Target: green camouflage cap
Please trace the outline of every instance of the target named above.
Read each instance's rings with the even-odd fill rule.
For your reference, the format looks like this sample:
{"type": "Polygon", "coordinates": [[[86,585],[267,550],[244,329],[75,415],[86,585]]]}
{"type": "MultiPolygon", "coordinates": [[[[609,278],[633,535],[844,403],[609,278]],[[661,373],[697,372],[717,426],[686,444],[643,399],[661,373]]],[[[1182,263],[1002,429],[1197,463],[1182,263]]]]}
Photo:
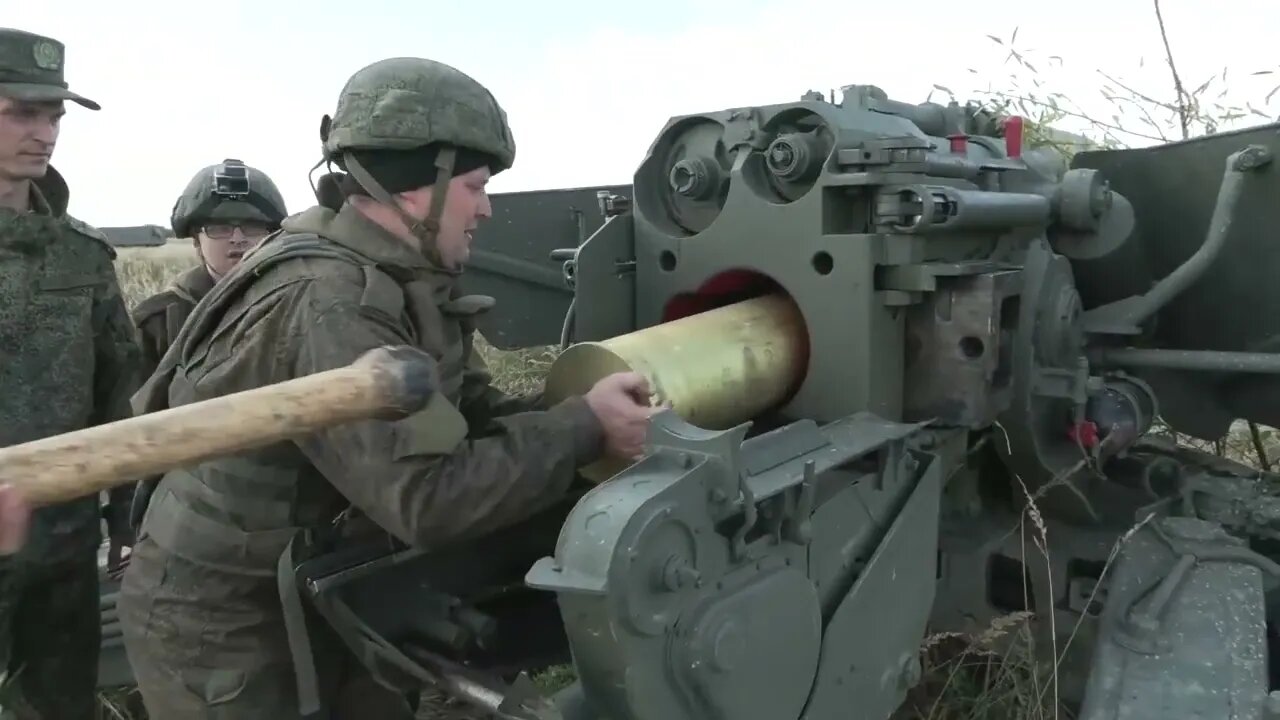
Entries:
{"type": "Polygon", "coordinates": [[[65,46],[54,39],[23,31],[9,28],[0,28],[0,96],[17,100],[38,102],[42,101],[71,100],[91,110],[100,110],[100,104],[70,91],[64,77],[65,46]]]}

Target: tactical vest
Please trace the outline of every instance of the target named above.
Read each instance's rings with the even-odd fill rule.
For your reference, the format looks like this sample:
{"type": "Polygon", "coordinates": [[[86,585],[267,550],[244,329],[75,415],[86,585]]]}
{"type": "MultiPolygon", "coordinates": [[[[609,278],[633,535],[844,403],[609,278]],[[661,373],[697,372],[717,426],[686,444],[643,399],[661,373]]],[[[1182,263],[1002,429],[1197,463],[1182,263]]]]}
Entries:
{"type": "Polygon", "coordinates": [[[149,330],[148,323],[154,316],[163,314],[163,333],[161,337],[155,338],[162,347],[167,347],[179,333],[183,325],[200,299],[191,288],[192,280],[198,280],[202,286],[207,283],[210,289],[214,284],[208,274],[208,270],[202,266],[198,266],[186,272],[161,292],[145,299],[137,305],[132,313],[136,327],[144,336],[144,342],[154,339],[146,336],[149,330]],[[204,277],[196,277],[195,273],[203,273],[204,277]]]}
{"type": "MultiPolygon", "coordinates": [[[[186,559],[232,573],[277,579],[304,712],[317,710],[319,695],[295,573],[294,541],[324,532],[352,508],[324,503],[341,495],[326,491],[328,484],[291,441],[232,457],[220,458],[167,473],[156,489],[143,523],[143,533],[164,549],[186,559]]],[[[184,367],[200,361],[208,350],[201,343],[257,277],[277,264],[301,257],[338,259],[360,267],[365,277],[360,311],[380,314],[403,329],[412,344],[431,352],[438,362],[441,393],[456,405],[471,348],[472,317],[492,306],[491,297],[458,296],[452,283],[443,285],[415,279],[401,268],[385,267],[350,248],[319,236],[281,233],[267,238],[201,300],[168,350],[153,376],[135,398],[135,411],[153,412],[191,401],[196,399],[184,367]]]]}
{"type": "MultiPolygon", "coordinates": [[[[138,339],[142,347],[143,378],[149,375],[161,356],[173,342],[197,303],[216,283],[204,265],[198,265],[181,275],[164,290],[141,301],[131,313],[138,339]]],[[[129,513],[129,524],[135,533],[140,529],[142,518],[162,476],[148,476],[136,484],[129,513]]]]}

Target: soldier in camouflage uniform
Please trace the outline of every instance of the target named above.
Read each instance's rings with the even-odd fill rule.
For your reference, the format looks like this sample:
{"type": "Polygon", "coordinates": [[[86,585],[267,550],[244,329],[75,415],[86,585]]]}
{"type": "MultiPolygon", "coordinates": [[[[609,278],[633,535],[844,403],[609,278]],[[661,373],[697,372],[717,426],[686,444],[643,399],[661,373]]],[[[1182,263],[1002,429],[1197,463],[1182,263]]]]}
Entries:
{"type": "MultiPolygon", "coordinates": [[[[229,158],[222,163],[203,168],[193,176],[175,203],[171,216],[171,227],[177,238],[191,238],[201,261],[179,276],[165,289],[139,303],[131,313],[142,348],[142,377],[148,377],[155,369],[193,308],[210,289],[235,266],[250,248],[279,227],[287,212],[283,197],[267,174],[229,158]]],[[[130,524],[137,529],[159,477],[139,481],[133,502],[130,524]]]]}
{"type": "Polygon", "coordinates": [[[157,718],[296,718],[300,716],[410,718],[406,698],[379,685],[329,629],[308,623],[312,653],[302,658],[317,674],[296,673],[277,572],[292,580],[291,549],[304,528],[320,532],[353,515],[415,547],[436,547],[522,520],[561,498],[580,468],[607,453],[633,457],[641,450],[651,412],[645,379],[633,373],[612,374],[587,393],[546,409],[538,398],[508,397],[493,387],[473,348],[474,318],[492,305],[492,298],[461,295],[457,284],[476,224],[491,214],[485,183],[514,161],[514,143],[503,111],[486,89],[453,67],[417,58],[396,58],[364,67],[349,80],[321,131],[326,157],[348,172],[326,175],[320,204],[284,221],[282,232],[264,239],[198,306],[134,403],[138,412],[151,412],[347,365],[372,348],[388,345],[416,347],[438,361],[437,391],[426,409],[401,421],[359,421],[232,458],[212,460],[164,475],[147,510],[118,604],[126,647],[149,712],[157,718]]]}
{"type": "MultiPolygon", "coordinates": [[[[129,397],[137,386],[138,351],[115,272],[113,248],[100,232],[67,214],[69,188],[50,164],[66,99],[96,111],[100,106],[68,90],[63,77],[63,45],[56,40],[16,30],[0,29],[0,356],[0,446],[14,445],[130,416],[129,397]]],[[[96,496],[35,510],[24,549],[0,560],[0,664],[17,677],[0,703],[19,717],[94,719],[97,660],[100,641],[98,565],[102,513],[96,496]]],[[[108,523],[114,547],[128,544],[128,488],[112,492],[108,523]]]]}
{"type": "Polygon", "coordinates": [[[154,370],[193,307],[213,286],[235,266],[250,248],[279,227],[287,212],[284,200],[277,187],[265,173],[229,158],[222,163],[205,167],[193,176],[175,203],[171,216],[171,227],[177,238],[191,238],[200,262],[175,279],[169,287],[139,303],[131,313],[142,345],[145,378],[154,370]],[[244,187],[236,187],[238,180],[244,187]]]}

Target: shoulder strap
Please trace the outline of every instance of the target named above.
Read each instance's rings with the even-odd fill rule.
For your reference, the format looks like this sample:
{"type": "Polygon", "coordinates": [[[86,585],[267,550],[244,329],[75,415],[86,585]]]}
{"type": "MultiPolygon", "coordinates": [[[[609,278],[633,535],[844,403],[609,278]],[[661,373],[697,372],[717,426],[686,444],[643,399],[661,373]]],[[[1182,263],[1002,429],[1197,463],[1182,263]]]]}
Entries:
{"type": "Polygon", "coordinates": [[[117,252],[115,248],[111,243],[107,235],[97,228],[86,223],[70,215],[63,215],[61,219],[66,223],[67,227],[78,234],[97,241],[106,249],[111,259],[114,260],[117,256],[117,252]]]}
{"type": "Polygon", "coordinates": [[[140,326],[147,320],[153,316],[163,312],[172,301],[174,294],[169,288],[146,298],[135,305],[131,314],[135,326],[140,326]]]}
{"type": "MultiPolygon", "coordinates": [[[[249,285],[260,275],[272,267],[294,258],[313,257],[339,259],[365,268],[376,267],[375,261],[349,248],[314,234],[292,234],[282,231],[268,237],[246,256],[233,272],[224,278],[198,303],[159,363],[155,371],[133,398],[134,411],[139,414],[168,409],[168,389],[177,366],[189,356],[190,352],[215,326],[225,309],[242,296],[249,285]]],[[[366,283],[366,295],[371,294],[366,283]]]]}
{"type": "MultiPolygon", "coordinates": [[[[185,306],[176,314],[185,319],[188,311],[198,303],[200,296],[207,293],[215,284],[203,265],[198,265],[181,273],[161,291],[144,299],[135,306],[131,314],[135,326],[141,327],[144,322],[161,313],[173,314],[174,306],[185,306]],[[192,285],[198,285],[202,288],[199,292],[193,289],[192,285]]],[[[169,337],[176,335],[180,323],[170,330],[169,337]]]]}
{"type": "Polygon", "coordinates": [[[362,268],[364,275],[364,289],[360,303],[360,311],[365,314],[379,314],[381,321],[395,323],[399,321],[404,310],[405,302],[402,280],[379,266],[372,264],[365,264],[362,268]]]}

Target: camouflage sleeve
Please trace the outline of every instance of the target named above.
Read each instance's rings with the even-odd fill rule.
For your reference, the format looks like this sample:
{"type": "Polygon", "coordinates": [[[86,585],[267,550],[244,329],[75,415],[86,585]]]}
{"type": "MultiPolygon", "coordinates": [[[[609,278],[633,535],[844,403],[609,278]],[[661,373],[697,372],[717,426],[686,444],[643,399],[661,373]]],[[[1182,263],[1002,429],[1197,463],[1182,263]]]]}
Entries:
{"type": "Polygon", "coordinates": [[[492,376],[479,352],[472,344],[468,362],[463,374],[459,403],[459,408],[471,428],[476,432],[487,433],[494,429],[493,420],[518,413],[545,410],[544,394],[540,391],[525,395],[511,395],[494,386],[492,382],[492,376]]]}
{"type": "Polygon", "coordinates": [[[140,352],[138,368],[138,377],[140,381],[145,381],[156,369],[167,348],[164,336],[164,325],[165,319],[163,314],[154,314],[144,317],[133,317],[140,352]]]}
{"type": "MultiPolygon", "coordinates": [[[[164,313],[142,312],[149,309],[140,304],[133,309],[133,321],[140,351],[138,370],[139,385],[146,382],[157,369],[167,349],[166,319],[164,313]]],[[[128,524],[135,534],[140,526],[150,499],[163,476],[162,473],[139,479],[133,487],[128,505],[128,524]]],[[[117,501],[114,497],[108,512],[115,513],[117,501]]],[[[123,490],[119,502],[124,502],[123,490]]]]}
{"type": "MultiPolygon", "coordinates": [[[[298,445],[316,467],[354,505],[389,532],[411,545],[431,546],[499,528],[527,517],[559,499],[575,478],[577,468],[598,458],[604,445],[600,424],[582,398],[574,397],[546,411],[521,414],[495,421],[495,431],[485,437],[469,437],[467,424],[457,407],[441,394],[436,394],[426,410],[396,422],[371,420],[345,424],[301,439],[298,445]]],[[[408,344],[400,330],[379,314],[361,309],[359,289],[315,282],[296,304],[291,341],[295,376],[309,374],[349,364],[366,351],[380,346],[408,344]]]]}
{"type": "MultiPolygon", "coordinates": [[[[130,398],[139,385],[141,355],[114,268],[108,259],[104,273],[105,279],[94,299],[94,324],[96,361],[93,426],[132,417],[130,398]]],[[[109,491],[106,518],[110,535],[114,538],[128,541],[130,533],[128,521],[134,488],[131,484],[116,487],[109,491]]]]}

